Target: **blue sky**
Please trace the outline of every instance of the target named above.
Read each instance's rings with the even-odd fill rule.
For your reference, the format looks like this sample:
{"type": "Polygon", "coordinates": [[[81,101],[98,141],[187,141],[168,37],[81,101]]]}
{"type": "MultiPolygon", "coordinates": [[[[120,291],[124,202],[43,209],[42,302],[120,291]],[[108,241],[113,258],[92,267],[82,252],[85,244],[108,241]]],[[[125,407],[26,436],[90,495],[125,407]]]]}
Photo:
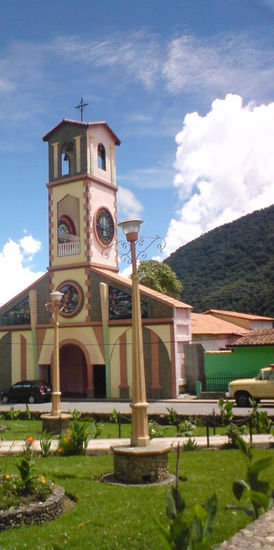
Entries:
{"type": "Polygon", "coordinates": [[[80,119],[75,107],[82,96],[89,105],[84,113],[84,121],[106,120],[123,143],[117,151],[117,182],[119,186],[119,219],[138,214],[144,221],[143,234],[152,236],[158,234],[165,238],[167,254],[205,231],[272,203],[274,194],[274,112],[273,93],[274,71],[274,0],[107,0],[100,2],[93,0],[71,1],[10,0],[0,5],[0,178],[2,194],[1,203],[0,261],[1,285],[0,304],[6,301],[46,270],[48,262],[47,193],[47,147],[40,138],[63,118],[80,119]]]}

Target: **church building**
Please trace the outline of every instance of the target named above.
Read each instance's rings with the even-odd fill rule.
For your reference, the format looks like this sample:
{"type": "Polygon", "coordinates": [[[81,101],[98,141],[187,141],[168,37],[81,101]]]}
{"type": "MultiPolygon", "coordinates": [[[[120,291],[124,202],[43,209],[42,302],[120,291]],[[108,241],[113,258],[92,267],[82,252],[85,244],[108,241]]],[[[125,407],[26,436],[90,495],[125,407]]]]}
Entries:
{"type": "MultiPolygon", "coordinates": [[[[42,138],[48,144],[49,171],[48,194],[49,242],[49,266],[46,274],[0,308],[0,390],[7,388],[10,384],[25,379],[42,379],[50,383],[54,352],[54,326],[51,314],[44,306],[50,299],[50,293],[57,290],[63,293],[59,318],[60,356],[60,384],[63,397],[126,399],[131,398],[131,281],[118,275],[117,212],[117,197],[115,147],[121,142],[106,122],[86,122],[64,119],[42,138]]],[[[147,399],[175,398],[186,383],[183,348],[191,339],[190,324],[191,306],[140,285],[147,399]]]]}

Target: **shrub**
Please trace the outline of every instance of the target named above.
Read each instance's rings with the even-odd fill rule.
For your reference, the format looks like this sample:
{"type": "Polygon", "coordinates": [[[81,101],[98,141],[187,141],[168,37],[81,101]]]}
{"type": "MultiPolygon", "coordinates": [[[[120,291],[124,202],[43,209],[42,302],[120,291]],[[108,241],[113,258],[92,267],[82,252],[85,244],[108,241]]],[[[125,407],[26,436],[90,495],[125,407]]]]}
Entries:
{"type": "Polygon", "coordinates": [[[115,410],[117,409],[113,409],[112,413],[110,413],[109,418],[110,423],[118,424],[119,420],[119,415],[117,411],[115,410]]]}
{"type": "Polygon", "coordinates": [[[20,411],[15,411],[13,405],[8,412],[8,418],[11,420],[16,420],[20,415],[20,411]]]}
{"type": "Polygon", "coordinates": [[[224,425],[231,422],[233,417],[233,413],[232,410],[233,406],[233,402],[226,401],[221,397],[218,402],[218,405],[220,410],[220,414],[221,424],[224,425]]]}
{"type": "Polygon", "coordinates": [[[197,450],[198,446],[198,444],[194,439],[188,438],[187,442],[183,444],[183,450],[189,452],[189,451],[193,451],[197,450]]]}
{"type": "Polygon", "coordinates": [[[34,445],[35,441],[33,437],[29,436],[25,441],[23,448],[23,456],[26,458],[30,459],[34,456],[35,452],[34,445]]]}
{"type": "Polygon", "coordinates": [[[52,492],[54,484],[50,481],[45,478],[44,475],[40,475],[35,479],[35,483],[33,483],[32,494],[35,496],[37,500],[41,501],[45,501],[52,492]]]}
{"type": "Polygon", "coordinates": [[[32,468],[33,464],[29,457],[23,455],[17,462],[16,465],[19,471],[21,479],[20,488],[21,493],[24,494],[30,493],[32,488],[33,488],[35,480],[35,476],[32,468]]]}
{"type": "Polygon", "coordinates": [[[168,422],[169,424],[177,427],[179,424],[179,416],[176,410],[172,408],[167,408],[168,413],[168,422]]]}
{"type": "Polygon", "coordinates": [[[168,491],[166,502],[166,511],[169,522],[168,529],[157,522],[162,538],[166,548],[182,550],[204,550],[212,548],[209,541],[212,531],[212,527],[217,509],[217,498],[215,494],[201,505],[196,503],[194,507],[194,519],[186,519],[184,515],[186,506],[183,497],[177,488],[173,487],[168,491]]]}
{"type": "Polygon", "coordinates": [[[47,457],[50,455],[52,439],[51,440],[51,435],[45,432],[43,432],[41,437],[40,439],[40,443],[41,453],[43,457],[47,457]]]}
{"type": "Polygon", "coordinates": [[[181,422],[180,422],[178,426],[177,427],[177,435],[179,436],[183,436],[187,437],[191,435],[192,431],[196,428],[196,426],[193,420],[186,420],[181,422]]]}
{"type": "Polygon", "coordinates": [[[76,420],[71,422],[70,427],[65,434],[61,436],[59,443],[58,453],[64,456],[82,454],[85,452],[88,442],[91,436],[91,434],[87,424],[76,420]]]}
{"type": "Polygon", "coordinates": [[[72,421],[80,421],[82,417],[82,413],[76,409],[71,410],[73,411],[69,410],[70,416],[71,414],[72,421]]]}
{"type": "Polygon", "coordinates": [[[228,446],[235,448],[237,448],[238,447],[237,442],[238,438],[242,435],[244,435],[247,431],[246,426],[244,425],[237,425],[233,423],[230,423],[227,428],[226,430],[226,434],[228,437],[228,446]]]}
{"type": "Polygon", "coordinates": [[[263,411],[260,410],[260,405],[255,401],[257,400],[250,399],[250,401],[252,408],[252,426],[257,432],[258,433],[270,433],[271,431],[272,423],[268,416],[267,412],[263,411]]]}
{"type": "Polygon", "coordinates": [[[21,416],[25,419],[27,420],[31,420],[31,412],[29,408],[28,404],[26,404],[25,410],[22,414],[21,416]]]}
{"type": "Polygon", "coordinates": [[[38,474],[33,467],[34,463],[32,459],[33,455],[33,445],[34,441],[30,436],[25,443],[22,456],[16,461],[16,466],[20,475],[11,475],[6,473],[0,477],[0,509],[5,510],[19,505],[21,501],[21,497],[27,497],[31,496],[35,500],[44,501],[51,493],[54,485],[42,475],[38,474]]]}
{"type": "Polygon", "coordinates": [[[263,513],[270,509],[274,503],[274,490],[270,488],[268,481],[258,479],[260,474],[260,473],[270,465],[272,461],[272,457],[263,458],[254,462],[251,447],[247,445],[243,439],[239,437],[237,440],[238,447],[245,458],[247,463],[247,470],[245,479],[238,480],[233,483],[233,494],[239,502],[244,493],[250,500],[252,508],[248,508],[243,506],[228,505],[226,508],[243,511],[249,516],[256,519],[263,513]]]}
{"type": "Polygon", "coordinates": [[[9,509],[9,508],[18,506],[20,503],[20,494],[18,489],[18,485],[19,479],[18,477],[11,475],[7,474],[0,477],[0,509],[3,510],[9,509]]]}
{"type": "Polygon", "coordinates": [[[152,420],[150,420],[148,425],[149,431],[149,436],[151,439],[156,438],[161,438],[164,436],[164,432],[163,429],[156,421],[152,420]]]}

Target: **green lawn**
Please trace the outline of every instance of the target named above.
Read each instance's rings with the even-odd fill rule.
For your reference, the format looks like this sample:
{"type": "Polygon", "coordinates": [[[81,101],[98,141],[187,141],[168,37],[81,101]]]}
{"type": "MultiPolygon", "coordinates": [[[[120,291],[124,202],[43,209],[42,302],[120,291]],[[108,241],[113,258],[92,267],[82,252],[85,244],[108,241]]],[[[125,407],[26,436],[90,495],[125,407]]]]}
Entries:
{"type": "MultiPolygon", "coordinates": [[[[44,550],[54,550],[52,543],[56,544],[55,548],[72,550],[81,549],[112,550],[116,548],[120,550],[162,550],[155,519],[166,522],[165,503],[168,487],[122,487],[108,485],[99,481],[102,474],[113,471],[113,460],[111,456],[90,457],[85,456],[63,457],[36,458],[35,466],[40,473],[61,485],[78,499],[77,505],[59,518],[47,524],[25,527],[0,533],[0,550],[19,550],[23,549],[44,550]]],[[[180,484],[181,488],[189,510],[195,502],[202,502],[215,491],[218,499],[218,510],[214,530],[213,544],[228,538],[247,524],[248,520],[244,513],[225,511],[226,504],[235,502],[232,492],[232,482],[237,478],[243,478],[245,473],[245,461],[239,450],[206,450],[181,453],[180,474],[188,479],[180,484]]],[[[16,472],[15,457],[0,458],[0,472],[16,472]]],[[[274,450],[254,449],[254,455],[257,459],[272,455],[274,450]]],[[[260,477],[270,480],[274,478],[274,462],[260,477]]],[[[175,473],[176,454],[170,453],[170,472],[175,473]]]]}
{"type": "MultiPolygon", "coordinates": [[[[0,438],[4,440],[24,440],[30,435],[39,441],[42,433],[42,422],[39,420],[7,420],[1,419],[0,424],[8,427],[7,431],[0,433],[0,438]]],[[[97,437],[101,439],[115,438],[119,438],[118,424],[107,422],[99,422],[97,425],[99,429],[99,433],[97,437]]],[[[172,426],[160,426],[164,437],[176,437],[176,427],[172,426]]],[[[131,424],[127,423],[121,425],[121,438],[129,438],[131,433],[131,424]]],[[[206,435],[206,428],[202,426],[196,428],[191,435],[193,436],[206,435]]],[[[225,428],[221,427],[216,429],[216,433],[225,433],[225,428]]],[[[93,438],[93,430],[91,424],[91,433],[93,438]]],[[[211,427],[210,434],[212,435],[213,431],[211,427]]]]}

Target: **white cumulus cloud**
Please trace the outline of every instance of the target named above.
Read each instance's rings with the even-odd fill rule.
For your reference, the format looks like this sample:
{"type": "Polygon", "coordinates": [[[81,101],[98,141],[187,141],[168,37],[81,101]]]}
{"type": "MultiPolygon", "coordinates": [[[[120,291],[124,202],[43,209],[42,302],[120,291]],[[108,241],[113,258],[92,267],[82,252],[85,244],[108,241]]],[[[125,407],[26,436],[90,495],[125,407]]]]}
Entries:
{"type": "Polygon", "coordinates": [[[38,240],[34,239],[31,235],[26,235],[21,239],[19,240],[19,244],[22,249],[23,253],[29,256],[30,258],[42,248],[42,243],[38,240]]]}
{"type": "Polygon", "coordinates": [[[1,276],[0,299],[0,304],[4,304],[13,297],[30,285],[34,281],[44,274],[41,272],[34,272],[29,262],[35,253],[39,251],[41,247],[41,243],[30,235],[26,235],[17,242],[11,239],[5,244],[0,252],[0,268],[1,276]]]}
{"type": "Polygon", "coordinates": [[[187,114],[184,120],[182,131],[176,135],[177,149],[175,168],[177,172],[174,182],[178,195],[178,206],[176,215],[170,222],[166,238],[166,251],[167,255],[189,241],[218,226],[236,219],[243,215],[272,204],[274,195],[274,160],[273,153],[274,131],[274,103],[256,105],[252,103],[244,105],[241,96],[229,94],[223,99],[216,99],[212,104],[211,109],[204,117],[195,112],[187,114]]]}
{"type": "Polygon", "coordinates": [[[119,189],[117,197],[117,202],[119,221],[121,221],[126,218],[139,218],[143,209],[143,205],[140,202],[135,196],[132,191],[123,187],[119,186],[119,189]]]}

